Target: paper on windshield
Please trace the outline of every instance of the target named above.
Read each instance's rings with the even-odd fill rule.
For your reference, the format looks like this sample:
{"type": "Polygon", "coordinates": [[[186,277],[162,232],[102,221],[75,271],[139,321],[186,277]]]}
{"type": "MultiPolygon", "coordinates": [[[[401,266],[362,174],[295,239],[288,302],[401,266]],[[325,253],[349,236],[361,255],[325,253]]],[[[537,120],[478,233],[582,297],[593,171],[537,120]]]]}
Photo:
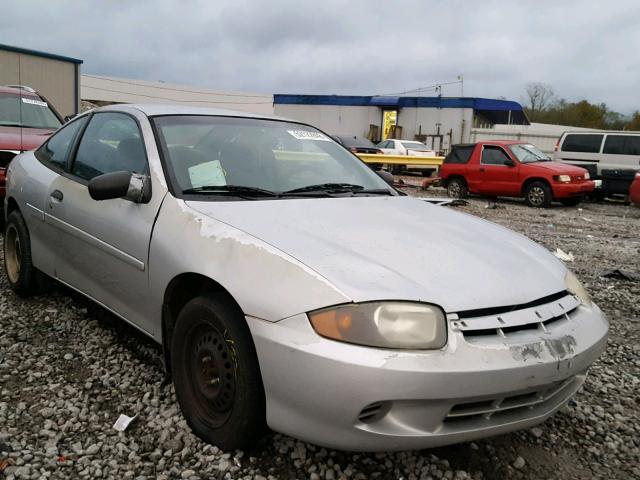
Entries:
{"type": "Polygon", "coordinates": [[[207,162],[188,168],[188,171],[192,187],[196,188],[204,186],[223,186],[227,184],[226,179],[225,172],[218,159],[213,161],[207,162]]]}
{"type": "Polygon", "coordinates": [[[34,99],[22,97],[22,102],[24,103],[36,105],[44,107],[48,107],[48,105],[46,102],[34,99]]]}
{"type": "Polygon", "coordinates": [[[327,141],[331,141],[327,136],[319,132],[302,130],[288,130],[288,133],[297,139],[302,140],[310,140],[327,141]]]}

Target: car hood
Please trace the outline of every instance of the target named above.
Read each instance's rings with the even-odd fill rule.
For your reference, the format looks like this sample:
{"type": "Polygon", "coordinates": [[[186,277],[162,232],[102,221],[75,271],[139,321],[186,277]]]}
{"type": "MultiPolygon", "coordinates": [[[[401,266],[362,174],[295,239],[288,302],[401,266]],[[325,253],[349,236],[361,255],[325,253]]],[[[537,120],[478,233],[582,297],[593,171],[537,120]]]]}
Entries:
{"type": "Polygon", "coordinates": [[[51,129],[22,128],[18,127],[8,127],[0,126],[0,150],[16,150],[21,151],[32,150],[40,146],[55,130],[51,129]]]}
{"type": "MultiPolygon", "coordinates": [[[[521,304],[564,290],[566,267],[541,246],[514,232],[476,217],[409,197],[353,197],[349,198],[334,198],[223,202],[186,202],[191,208],[259,238],[309,266],[355,302],[388,299],[414,300],[437,304],[448,312],[521,304]]],[[[278,282],[278,272],[273,272],[273,280],[278,282]]]]}
{"type": "Polygon", "coordinates": [[[524,164],[525,167],[529,168],[533,168],[540,169],[552,172],[558,175],[563,174],[576,176],[577,175],[584,175],[587,171],[586,169],[565,163],[557,162],[549,161],[551,162],[539,162],[524,164]]]}

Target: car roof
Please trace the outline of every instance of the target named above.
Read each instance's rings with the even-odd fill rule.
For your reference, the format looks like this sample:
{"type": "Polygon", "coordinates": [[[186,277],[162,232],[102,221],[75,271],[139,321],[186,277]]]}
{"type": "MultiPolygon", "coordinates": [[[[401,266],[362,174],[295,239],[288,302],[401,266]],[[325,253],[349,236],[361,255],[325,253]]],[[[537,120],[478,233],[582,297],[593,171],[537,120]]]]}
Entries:
{"type": "Polygon", "coordinates": [[[0,86],[0,93],[10,94],[20,96],[35,98],[40,99],[39,95],[36,93],[22,88],[5,86],[0,86]]]}
{"type": "Polygon", "coordinates": [[[531,143],[518,140],[481,140],[483,141],[478,141],[474,143],[470,143],[456,144],[452,147],[471,147],[479,144],[483,145],[485,144],[492,145],[505,146],[517,144],[527,144],[531,143]]]}
{"type": "Polygon", "coordinates": [[[148,116],[177,115],[198,115],[221,116],[266,119],[297,122],[290,119],[273,115],[266,115],[243,111],[238,111],[229,109],[202,107],[177,104],[115,104],[94,109],[94,111],[107,111],[133,109],[140,111],[148,116]]]}

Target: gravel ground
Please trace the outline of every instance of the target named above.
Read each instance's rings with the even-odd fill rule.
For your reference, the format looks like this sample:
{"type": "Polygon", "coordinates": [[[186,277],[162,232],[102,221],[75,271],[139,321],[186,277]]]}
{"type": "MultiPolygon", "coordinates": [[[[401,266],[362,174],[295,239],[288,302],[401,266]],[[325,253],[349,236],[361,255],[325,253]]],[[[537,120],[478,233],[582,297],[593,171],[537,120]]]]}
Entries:
{"type": "MultiPolygon", "coordinates": [[[[592,368],[585,385],[571,404],[539,427],[486,440],[426,451],[376,454],[356,454],[324,449],[277,434],[268,435],[251,451],[222,452],[192,436],[180,414],[171,385],[165,384],[159,349],[143,336],[67,289],[57,288],[46,296],[20,300],[8,288],[4,275],[0,275],[0,472],[0,478],[225,479],[309,478],[315,480],[380,478],[387,479],[523,479],[640,478],[640,358],[639,354],[640,282],[601,278],[598,274],[607,269],[640,270],[640,209],[617,204],[584,204],[581,209],[558,207],[534,211],[518,201],[501,200],[494,203],[472,198],[466,206],[454,207],[512,228],[553,250],[559,248],[576,256],[571,266],[611,321],[611,336],[606,353],[592,368]],[[125,432],[118,432],[111,427],[120,413],[138,416],[125,432]]],[[[443,191],[406,189],[419,196],[441,196],[443,191]]]]}

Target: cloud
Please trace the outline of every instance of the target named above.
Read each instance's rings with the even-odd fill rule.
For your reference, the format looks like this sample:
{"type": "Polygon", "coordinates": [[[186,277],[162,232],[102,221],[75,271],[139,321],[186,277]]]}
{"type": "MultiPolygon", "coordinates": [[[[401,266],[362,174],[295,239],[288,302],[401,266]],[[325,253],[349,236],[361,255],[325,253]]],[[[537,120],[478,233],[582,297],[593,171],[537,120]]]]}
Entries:
{"type": "MultiPolygon", "coordinates": [[[[520,99],[526,82],[541,81],[551,84],[558,95],[572,101],[586,98],[624,112],[640,108],[636,93],[640,80],[637,53],[640,49],[640,6],[632,0],[609,3],[606,9],[597,1],[517,1],[408,0],[395,2],[353,0],[348,2],[329,0],[310,2],[276,0],[268,1],[141,0],[135,1],[14,1],[4,5],[0,23],[3,43],[83,58],[83,72],[152,80],[158,80],[216,88],[271,93],[315,93],[360,94],[391,93],[452,80],[464,73],[466,95],[520,99]]],[[[460,95],[459,85],[444,86],[443,95],[460,95]]]]}

